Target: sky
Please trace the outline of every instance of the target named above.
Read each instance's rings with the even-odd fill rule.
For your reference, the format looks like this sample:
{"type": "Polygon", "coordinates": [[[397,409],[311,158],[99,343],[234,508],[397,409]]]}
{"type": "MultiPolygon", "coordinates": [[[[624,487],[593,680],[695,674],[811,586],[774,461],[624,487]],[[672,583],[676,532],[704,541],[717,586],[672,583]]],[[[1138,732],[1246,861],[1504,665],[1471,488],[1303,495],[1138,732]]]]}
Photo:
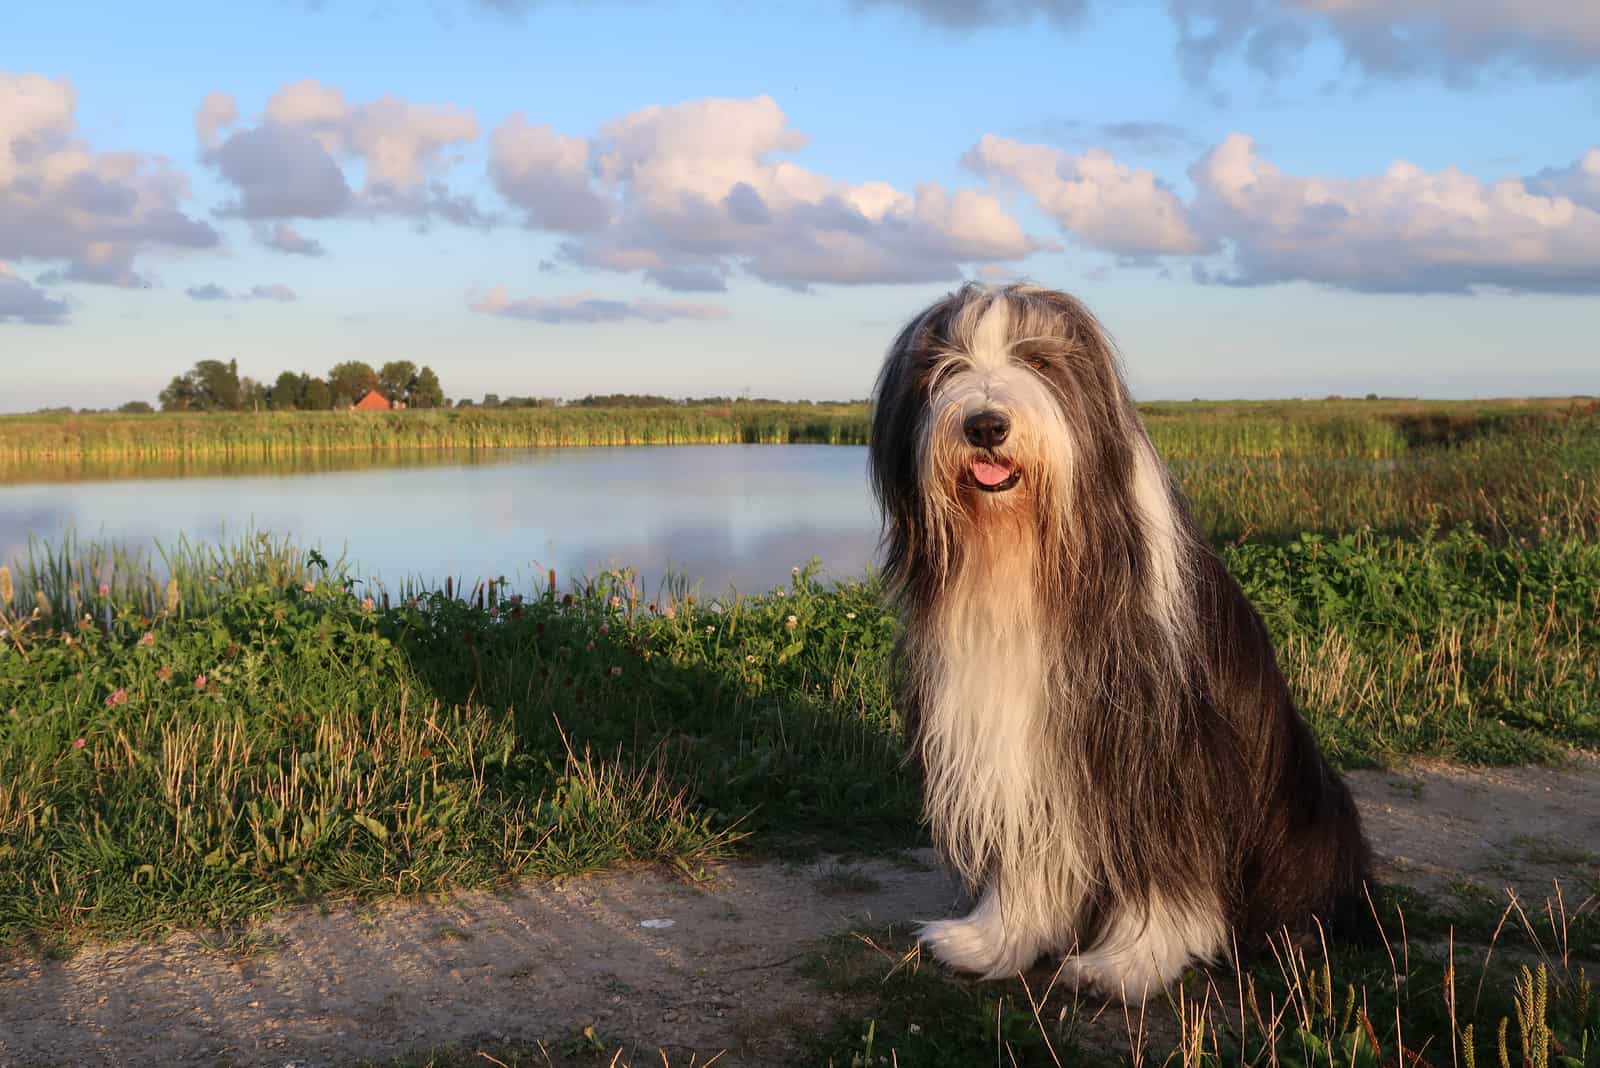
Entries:
{"type": "Polygon", "coordinates": [[[1029,280],[1079,294],[1115,336],[1139,398],[1397,395],[1449,397],[1600,393],[1600,3],[1557,0],[780,0],[776,3],[516,0],[152,0],[10,5],[0,43],[0,412],[145,400],[199,359],[237,359],[240,372],[269,382],[284,370],[320,373],[341,360],[430,364],[451,397],[635,392],[824,399],[865,398],[892,334],[922,307],[965,281],[1029,280]]]}

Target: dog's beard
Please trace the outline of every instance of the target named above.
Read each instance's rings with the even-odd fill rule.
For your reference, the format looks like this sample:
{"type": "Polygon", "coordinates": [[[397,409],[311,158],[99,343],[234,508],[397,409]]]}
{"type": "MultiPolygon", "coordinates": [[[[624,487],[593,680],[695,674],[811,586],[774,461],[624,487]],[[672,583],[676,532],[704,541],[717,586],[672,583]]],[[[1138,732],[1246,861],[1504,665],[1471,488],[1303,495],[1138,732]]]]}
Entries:
{"type": "Polygon", "coordinates": [[[972,526],[1015,528],[1014,533],[1040,544],[1044,563],[1050,562],[1067,532],[1061,528],[1065,518],[1075,449],[1069,428],[1051,384],[1024,366],[1008,363],[996,368],[984,368],[958,357],[949,357],[946,365],[935,369],[937,383],[919,424],[917,446],[919,494],[923,507],[922,526],[929,540],[930,562],[941,575],[950,575],[963,542],[975,550],[979,543],[971,538],[972,526]],[[980,447],[966,439],[966,421],[985,411],[1002,413],[1010,422],[1006,440],[993,447],[980,447]]]}

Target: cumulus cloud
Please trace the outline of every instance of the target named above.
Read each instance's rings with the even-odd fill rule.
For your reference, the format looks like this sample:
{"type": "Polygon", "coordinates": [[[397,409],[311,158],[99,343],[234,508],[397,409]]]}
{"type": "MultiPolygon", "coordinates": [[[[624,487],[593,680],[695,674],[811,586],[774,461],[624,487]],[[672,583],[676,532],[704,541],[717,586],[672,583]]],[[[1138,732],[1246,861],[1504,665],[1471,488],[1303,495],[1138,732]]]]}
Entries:
{"type": "Polygon", "coordinates": [[[1027,144],[987,134],[962,159],[975,172],[1021,188],[1066,231],[1089,245],[1123,256],[1192,255],[1205,249],[1205,243],[1190,224],[1183,202],[1148,170],[1126,167],[1100,148],[1072,156],[1049,146],[1027,144]]]}
{"type": "Polygon", "coordinates": [[[17,275],[5,263],[0,263],[0,324],[15,322],[36,325],[55,325],[65,322],[69,309],[65,302],[48,296],[45,292],[17,275]]]}
{"type": "Polygon", "coordinates": [[[289,287],[281,283],[270,284],[253,286],[250,294],[252,298],[271,300],[278,302],[291,302],[298,299],[297,294],[289,287]]]}
{"type": "Polygon", "coordinates": [[[568,261],[595,269],[637,273],[672,290],[720,290],[737,269],[779,286],[802,289],[817,283],[851,284],[941,281],[961,278],[961,264],[1016,260],[1040,248],[989,194],[925,184],[908,193],[883,182],[845,183],[781,158],[806,144],[771,97],[708,99],[671,106],[645,108],[608,122],[594,138],[562,137],[514,116],[492,138],[490,172],[500,193],[524,212],[528,225],[570,235],[561,250],[568,261]]]}
{"type": "MultiPolygon", "coordinates": [[[[967,31],[1029,23],[1040,20],[1062,27],[1072,27],[1078,23],[1088,8],[1088,0],[850,0],[851,8],[858,11],[889,8],[902,10],[938,28],[953,31],[967,31]]],[[[497,0],[503,4],[514,0],[497,0]]]]}
{"type": "Polygon", "coordinates": [[[1123,258],[1192,257],[1194,278],[1202,283],[1248,285],[1303,281],[1366,292],[1461,293],[1481,287],[1548,292],[1600,291],[1600,147],[1567,167],[1546,170],[1533,177],[1486,181],[1451,167],[1432,173],[1400,160],[1376,175],[1336,178],[1289,175],[1260,155],[1250,137],[1235,132],[1189,168],[1196,196],[1187,204],[1147,172],[1128,168],[1100,149],[1072,156],[1053,147],[984,136],[963,161],[992,180],[1020,188],[1070,236],[1123,258]]]}
{"type": "Polygon", "coordinates": [[[1534,191],[1547,196],[1563,197],[1591,210],[1600,211],[1600,148],[1591,148],[1577,161],[1565,168],[1543,170],[1533,177],[1529,184],[1534,191]]]}
{"type": "Polygon", "coordinates": [[[1580,0],[1167,0],[1179,34],[1178,53],[1187,77],[1202,83],[1219,60],[1238,57],[1262,73],[1277,76],[1314,41],[1330,38],[1341,50],[1347,63],[1370,77],[1436,76],[1453,83],[1467,83],[1486,71],[1518,69],[1548,76],[1576,76],[1600,68],[1600,6],[1580,0]]]}
{"type": "Polygon", "coordinates": [[[325,251],[324,247],[319,241],[306,237],[288,223],[280,222],[272,224],[261,224],[256,229],[256,237],[260,243],[271,249],[288,254],[314,257],[323,255],[325,251]]]}
{"type": "Polygon", "coordinates": [[[253,300],[270,300],[278,302],[290,302],[298,299],[297,295],[289,286],[279,283],[254,285],[248,292],[234,293],[215,283],[206,283],[202,285],[188,287],[184,292],[192,299],[203,302],[244,301],[253,300]]]}
{"type": "MultiPolygon", "coordinates": [[[[195,115],[205,160],[236,193],[219,213],[256,221],[325,218],[348,215],[393,215],[440,219],[461,225],[482,225],[488,221],[469,197],[454,193],[443,179],[453,163],[450,150],[477,140],[478,126],[472,113],[452,107],[417,104],[387,95],[365,104],[351,104],[340,90],[310,79],[285,85],[269,99],[265,112],[255,123],[220,136],[237,114],[231,99],[213,92],[195,115]],[[345,172],[346,165],[359,165],[363,178],[356,189],[345,172]]],[[[286,239],[267,243],[284,251],[305,251],[315,243],[286,239]]]]}
{"type": "MultiPolygon", "coordinates": [[[[1451,167],[1431,174],[1408,162],[1396,161],[1379,175],[1351,178],[1291,176],[1258,155],[1250,137],[1233,133],[1195,165],[1190,172],[1198,191],[1192,214],[1198,230],[1228,244],[1231,262],[1221,275],[1199,274],[1198,278],[1246,285],[1301,279],[1355,290],[1385,292],[1463,292],[1481,286],[1520,290],[1593,292],[1600,289],[1600,212],[1568,196],[1538,192],[1520,178],[1486,182],[1451,167]]],[[[1571,170],[1591,163],[1592,153],[1571,170]]]]}
{"type": "Polygon", "coordinates": [[[497,287],[485,296],[468,302],[471,310],[480,314],[553,324],[568,323],[604,323],[638,320],[660,323],[673,319],[718,320],[727,318],[728,312],[722,306],[682,302],[627,301],[599,298],[583,293],[554,298],[528,297],[511,300],[503,287],[497,287]]]}
{"type": "Polygon", "coordinates": [[[219,236],[209,225],[186,216],[179,207],[189,192],[187,180],[162,158],[134,152],[97,152],[75,135],[75,99],[70,83],[41,76],[0,72],[0,256],[13,260],[54,261],[65,266],[47,273],[50,278],[129,286],[143,284],[133,265],[140,254],[157,248],[196,249],[218,245],[219,236]]]}

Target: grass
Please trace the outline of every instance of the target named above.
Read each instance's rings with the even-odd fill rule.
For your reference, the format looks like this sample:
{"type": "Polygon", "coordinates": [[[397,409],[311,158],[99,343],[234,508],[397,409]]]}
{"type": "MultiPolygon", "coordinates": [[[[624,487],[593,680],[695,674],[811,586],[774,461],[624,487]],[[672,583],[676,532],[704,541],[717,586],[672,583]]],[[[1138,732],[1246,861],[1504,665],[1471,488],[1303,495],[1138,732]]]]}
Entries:
{"type": "MultiPolygon", "coordinates": [[[[628,571],[516,590],[500,579],[434,590],[366,586],[318,555],[263,534],[222,546],[177,542],[155,558],[96,543],[38,543],[0,579],[0,952],[63,953],[88,937],[147,936],[181,924],[230,929],[287,903],[441,891],[643,860],[693,873],[720,855],[890,851],[920,844],[918,782],[904,755],[887,662],[895,626],[873,578],[827,585],[806,569],[765,593],[704,598],[680,581],[646,592],[628,571]]],[[[1340,766],[1387,765],[1418,754],[1471,763],[1526,763],[1600,745],[1600,440],[1592,413],[1351,402],[1321,406],[1310,429],[1282,430],[1304,414],[1297,406],[1153,407],[1147,414],[1198,514],[1272,630],[1284,669],[1321,744],[1340,766]]],[[[1417,1065],[1586,1068],[1600,1063],[1593,977],[1600,939],[1592,904],[1523,912],[1466,883],[1438,899],[1396,893],[1379,904],[1398,927],[1394,955],[1319,945],[1235,976],[1190,977],[1177,1003],[1153,1006],[1144,1035],[1049,983],[972,984],[905,960],[906,934],[893,929],[824,949],[817,978],[862,1009],[814,1044],[811,1064],[1063,1063],[1417,1065]]],[[[266,446],[169,454],[164,464],[369,463],[368,453],[282,452],[265,421],[266,446]]],[[[552,1044],[489,1050],[508,1064],[610,1064],[615,1045],[577,1030],[552,1044]]],[[[254,424],[161,422],[145,423],[155,442],[214,440],[254,424]]],[[[1528,835],[1518,859],[1551,863],[1593,859],[1592,848],[1528,835]]],[[[117,442],[116,432],[42,420],[38,439],[117,442]]],[[[0,421],[0,454],[37,473],[42,453],[14,449],[21,420],[0,421]]],[[[842,899],[872,889],[856,870],[837,867],[817,887],[842,899]]],[[[60,461],[87,473],[128,458],[109,446],[60,461]]],[[[465,1048],[405,1064],[489,1063],[465,1048]]]]}
{"type": "MultiPolygon", "coordinates": [[[[731,851],[890,848],[919,843],[917,781],[904,756],[886,662],[895,625],[870,581],[825,586],[808,570],[765,594],[700,603],[682,584],[648,597],[626,572],[609,572],[567,594],[486,585],[464,592],[368,590],[333,565],[262,535],[225,549],[180,546],[160,561],[74,544],[36,547],[31,563],[0,575],[0,767],[0,939],[21,944],[145,933],[175,924],[233,924],[287,902],[477,886],[640,859],[688,868],[731,851]]],[[[1600,741],[1600,547],[1571,537],[1501,545],[1466,528],[1409,539],[1373,534],[1227,546],[1226,561],[1262,609],[1308,719],[1333,760],[1349,767],[1421,753],[1480,763],[1520,763],[1600,741]]]]}
{"type": "Polygon", "coordinates": [[[1589,1068],[1600,1063],[1600,992],[1594,979],[1600,956],[1600,899],[1552,900],[1540,911],[1505,896],[1486,910],[1466,911],[1401,892],[1375,901],[1386,944],[1366,950],[1338,944],[1280,945],[1252,964],[1191,971],[1177,986],[1128,1008],[1077,995],[1047,966],[1005,983],[973,983],[923,961],[908,931],[895,927],[833,939],[812,964],[813,979],[825,989],[868,1006],[816,1041],[806,1063],[849,1066],[898,1064],[950,1068],[986,1063],[1017,1065],[1176,1065],[1217,1068],[1223,1065],[1350,1068],[1445,1065],[1455,1068],[1589,1068]]]}

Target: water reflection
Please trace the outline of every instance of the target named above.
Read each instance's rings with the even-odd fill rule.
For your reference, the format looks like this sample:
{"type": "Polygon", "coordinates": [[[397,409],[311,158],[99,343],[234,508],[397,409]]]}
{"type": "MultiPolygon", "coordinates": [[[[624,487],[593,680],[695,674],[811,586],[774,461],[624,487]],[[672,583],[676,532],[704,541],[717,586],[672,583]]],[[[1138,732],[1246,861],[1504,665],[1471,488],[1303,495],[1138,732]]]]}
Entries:
{"type": "Polygon", "coordinates": [[[181,533],[198,540],[227,540],[253,528],[291,536],[303,547],[317,547],[331,557],[345,550],[363,576],[381,576],[391,588],[410,576],[429,582],[503,574],[528,580],[554,566],[561,580],[616,564],[637,567],[651,590],[669,568],[699,581],[708,594],[733,585],[752,592],[787,579],[789,568],[817,555],[838,578],[860,575],[872,559],[879,528],[865,479],[865,449],[851,446],[760,446],[717,445],[382,454],[382,463],[363,463],[347,454],[299,457],[285,464],[176,461],[170,467],[82,465],[54,480],[0,485],[0,560],[25,552],[29,536],[114,540],[133,547],[172,541],[181,533]]]}

